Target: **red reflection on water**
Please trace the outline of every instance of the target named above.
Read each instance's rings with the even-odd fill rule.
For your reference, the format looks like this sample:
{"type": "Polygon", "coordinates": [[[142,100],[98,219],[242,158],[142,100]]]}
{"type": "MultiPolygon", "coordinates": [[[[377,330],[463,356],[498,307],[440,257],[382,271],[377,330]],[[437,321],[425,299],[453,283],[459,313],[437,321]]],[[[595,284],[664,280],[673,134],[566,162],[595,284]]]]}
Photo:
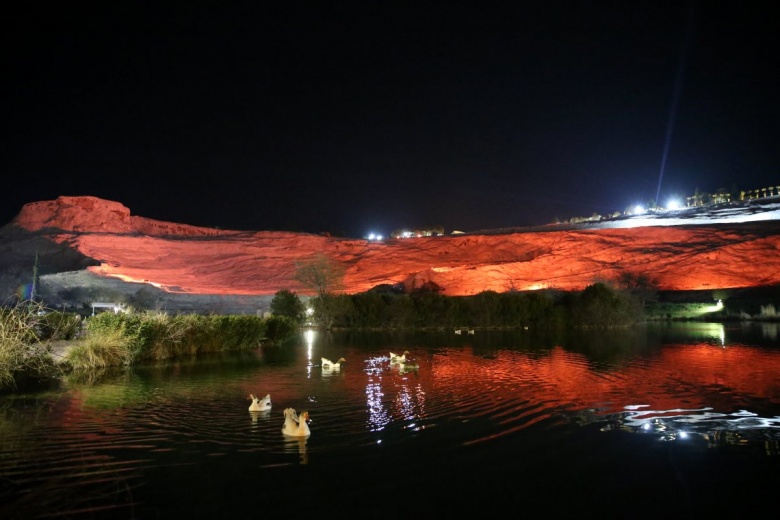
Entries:
{"type": "Polygon", "coordinates": [[[723,348],[704,343],[696,345],[668,345],[658,356],[648,360],[638,360],[607,370],[594,368],[586,356],[557,347],[541,358],[512,351],[498,351],[491,362],[475,367],[471,357],[449,357],[431,362],[431,378],[436,379],[467,379],[469,384],[455,385],[451,388],[461,399],[475,391],[491,391],[493,399],[516,399],[518,392],[524,392],[532,401],[557,402],[574,408],[589,407],[602,402],[605,412],[622,410],[625,406],[645,405],[657,410],[711,406],[722,406],[728,411],[735,403],[755,398],[780,403],[780,353],[741,346],[723,348]],[[479,373],[478,378],[471,375],[476,369],[479,373]]]}

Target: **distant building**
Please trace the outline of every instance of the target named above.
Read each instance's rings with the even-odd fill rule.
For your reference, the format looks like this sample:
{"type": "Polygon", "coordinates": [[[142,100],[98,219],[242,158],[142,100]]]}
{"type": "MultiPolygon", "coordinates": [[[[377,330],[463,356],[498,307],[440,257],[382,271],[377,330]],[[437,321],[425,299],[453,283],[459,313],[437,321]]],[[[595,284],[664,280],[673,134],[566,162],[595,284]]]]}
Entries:
{"type": "Polygon", "coordinates": [[[99,308],[100,309],[107,311],[109,310],[114,312],[114,314],[118,314],[120,312],[126,312],[126,308],[125,304],[120,303],[98,302],[94,302],[91,304],[92,310],[92,315],[94,316],[99,308]]]}
{"type": "Polygon", "coordinates": [[[390,236],[393,238],[409,238],[416,237],[439,236],[444,236],[444,230],[443,226],[437,226],[435,227],[421,228],[396,230],[392,232],[390,236]]]}
{"type": "MultiPolygon", "coordinates": [[[[703,206],[711,204],[719,204],[732,202],[737,194],[732,194],[722,189],[713,194],[698,194],[686,198],[688,207],[694,207],[703,206]]],[[[740,201],[752,200],[780,196],[780,186],[771,186],[763,188],[751,190],[746,190],[740,191],[738,199],[740,201]]]]}
{"type": "Polygon", "coordinates": [[[740,191],[740,200],[749,200],[770,197],[780,196],[780,186],[772,186],[764,188],[744,191],[740,191]]]}

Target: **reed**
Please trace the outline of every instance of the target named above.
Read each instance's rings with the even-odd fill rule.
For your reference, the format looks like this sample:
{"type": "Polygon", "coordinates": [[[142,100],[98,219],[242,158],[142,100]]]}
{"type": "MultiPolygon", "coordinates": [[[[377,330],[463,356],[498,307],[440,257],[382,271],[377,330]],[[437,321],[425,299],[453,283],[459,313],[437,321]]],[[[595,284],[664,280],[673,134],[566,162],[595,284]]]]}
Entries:
{"type": "Polygon", "coordinates": [[[21,374],[44,374],[51,371],[55,366],[49,346],[41,341],[38,323],[42,310],[41,306],[33,302],[22,302],[17,306],[0,308],[0,388],[11,387],[15,386],[16,378],[21,374]]]}
{"type": "Polygon", "coordinates": [[[82,326],[78,316],[48,313],[28,304],[17,308],[0,308],[0,388],[13,385],[21,371],[29,373],[68,369],[75,373],[120,366],[128,366],[138,362],[162,360],[196,355],[202,353],[244,350],[257,347],[262,341],[279,342],[292,335],[298,328],[293,320],[283,317],[261,318],[251,315],[172,315],[162,312],[147,311],[139,313],[103,313],[86,319],[82,326]],[[53,360],[51,341],[68,342],[62,367],[53,360]]]}
{"type": "Polygon", "coordinates": [[[173,316],[164,313],[148,311],[140,314],[141,340],[139,347],[139,355],[142,359],[157,360],[169,359],[185,355],[191,355],[197,352],[197,347],[187,341],[189,332],[197,325],[191,315],[173,316]]]}
{"type": "Polygon", "coordinates": [[[76,342],[71,347],[66,355],[66,361],[74,371],[79,371],[125,365],[129,364],[134,357],[130,340],[124,335],[122,330],[97,329],[97,331],[93,331],[83,339],[76,342]]]}
{"type": "Polygon", "coordinates": [[[115,331],[128,342],[129,362],[161,360],[204,353],[254,348],[266,337],[266,320],[252,315],[171,315],[161,312],[146,311],[141,313],[119,314],[104,313],[90,319],[87,325],[87,336],[115,331]]]}

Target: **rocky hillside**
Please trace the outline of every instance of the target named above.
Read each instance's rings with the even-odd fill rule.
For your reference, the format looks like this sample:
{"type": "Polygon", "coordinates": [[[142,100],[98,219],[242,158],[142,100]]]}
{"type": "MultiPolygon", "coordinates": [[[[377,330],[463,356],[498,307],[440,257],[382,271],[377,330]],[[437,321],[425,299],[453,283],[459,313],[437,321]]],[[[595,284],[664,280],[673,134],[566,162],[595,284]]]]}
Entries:
{"type": "Polygon", "coordinates": [[[186,295],[208,299],[222,296],[267,299],[280,289],[294,290],[303,295],[307,291],[295,281],[296,263],[322,252],[345,268],[345,292],[358,293],[382,284],[403,285],[408,291],[433,281],[446,295],[470,295],[483,291],[534,290],[548,288],[577,291],[597,281],[616,281],[623,273],[650,275],[663,290],[683,291],[780,285],[780,208],[775,204],[723,208],[724,219],[715,214],[677,213],[674,219],[625,220],[566,227],[516,228],[444,236],[400,239],[373,242],[300,233],[220,230],[157,221],[133,215],[120,203],[87,196],[71,197],[26,204],[12,222],[0,228],[0,269],[31,269],[37,252],[42,276],[50,281],[68,279],[112,284],[117,287],[154,287],[170,295],[186,295]]]}

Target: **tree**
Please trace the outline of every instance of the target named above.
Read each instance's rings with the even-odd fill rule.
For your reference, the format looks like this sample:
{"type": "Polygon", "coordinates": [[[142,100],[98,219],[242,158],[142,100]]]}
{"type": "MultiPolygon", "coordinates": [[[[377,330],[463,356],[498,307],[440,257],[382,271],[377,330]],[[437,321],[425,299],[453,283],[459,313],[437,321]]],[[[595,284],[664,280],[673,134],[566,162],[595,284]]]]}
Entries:
{"type": "Polygon", "coordinates": [[[160,310],[160,302],[162,294],[162,291],[153,286],[146,286],[141,288],[132,295],[127,298],[128,303],[132,306],[139,309],[154,310],[160,310]]]}
{"type": "Polygon", "coordinates": [[[289,317],[299,324],[305,319],[305,306],[295,292],[285,289],[276,292],[270,304],[270,310],[272,315],[289,317]]]}
{"type": "Polygon", "coordinates": [[[312,290],[320,298],[326,295],[340,291],[343,287],[344,268],[339,264],[322,253],[318,253],[313,258],[296,263],[296,268],[295,279],[308,289],[312,290]]]}
{"type": "Polygon", "coordinates": [[[350,327],[354,326],[356,313],[354,304],[348,295],[341,295],[327,294],[320,297],[311,298],[310,303],[313,310],[313,318],[315,322],[325,329],[330,329],[335,326],[346,327],[350,327]]]}
{"type": "Polygon", "coordinates": [[[622,327],[631,325],[639,321],[642,315],[638,302],[625,293],[616,290],[602,283],[597,283],[587,287],[579,293],[571,295],[569,307],[573,324],[582,327],[622,327]]]}
{"type": "Polygon", "coordinates": [[[470,305],[474,319],[477,325],[484,327],[500,324],[501,304],[501,296],[495,291],[486,290],[474,295],[470,300],[470,305]]]}
{"type": "Polygon", "coordinates": [[[657,300],[659,288],[659,282],[648,274],[625,271],[620,273],[618,280],[618,285],[624,290],[639,300],[643,307],[647,301],[657,300]]]}
{"type": "Polygon", "coordinates": [[[338,263],[319,252],[311,259],[296,263],[295,279],[307,288],[316,293],[316,297],[311,300],[311,304],[314,310],[314,317],[317,322],[326,328],[331,328],[338,315],[343,314],[339,305],[343,302],[334,296],[336,292],[343,289],[344,268],[338,263]]]}

